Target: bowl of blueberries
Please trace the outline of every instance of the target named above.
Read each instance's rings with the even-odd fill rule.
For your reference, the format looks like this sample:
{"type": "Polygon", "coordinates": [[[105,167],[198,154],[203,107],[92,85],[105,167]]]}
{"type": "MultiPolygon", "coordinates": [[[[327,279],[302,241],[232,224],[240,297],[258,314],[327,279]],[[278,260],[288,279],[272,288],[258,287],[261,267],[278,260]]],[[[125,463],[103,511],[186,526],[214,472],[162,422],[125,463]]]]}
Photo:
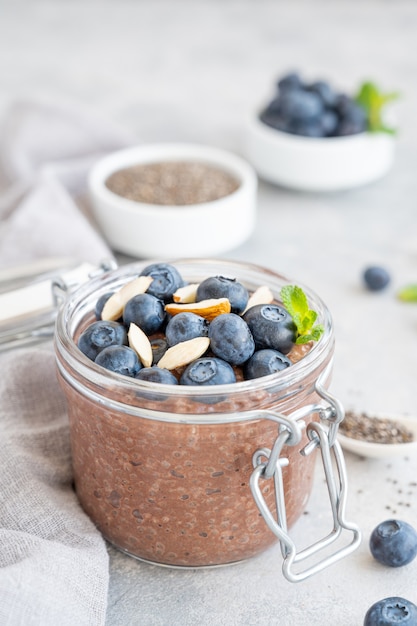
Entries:
{"type": "Polygon", "coordinates": [[[343,190],[371,183],[385,175],[391,168],[394,158],[396,129],[388,118],[393,112],[392,102],[399,96],[395,93],[382,93],[373,82],[364,82],[354,95],[338,91],[326,80],[306,81],[296,71],[285,75],[278,80],[274,94],[261,109],[250,119],[245,132],[244,151],[260,177],[271,183],[296,190],[322,192],[343,190]]]}

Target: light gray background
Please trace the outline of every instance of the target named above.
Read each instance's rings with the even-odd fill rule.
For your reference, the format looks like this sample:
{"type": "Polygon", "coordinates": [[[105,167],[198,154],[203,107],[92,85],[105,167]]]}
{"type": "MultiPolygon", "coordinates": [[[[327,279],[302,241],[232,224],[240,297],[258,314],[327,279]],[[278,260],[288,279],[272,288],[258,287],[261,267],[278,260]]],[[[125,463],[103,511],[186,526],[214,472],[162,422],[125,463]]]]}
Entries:
{"type": "MultiPolygon", "coordinates": [[[[337,341],[333,391],[347,407],[417,415],[415,393],[417,366],[417,305],[404,305],[395,298],[399,286],[417,280],[417,121],[417,5],[413,0],[345,2],[320,0],[284,2],[268,0],[224,1],[40,1],[0,2],[0,110],[20,95],[65,99],[96,109],[123,124],[142,141],[191,141],[220,146],[241,154],[242,134],[247,117],[270,95],[276,77],[292,68],[299,69],[307,79],[327,78],[341,89],[353,91],[363,79],[373,78],[384,90],[399,90],[402,96],[398,109],[400,129],[395,167],[381,182],[344,193],[318,194],[297,193],[260,183],[258,224],[250,241],[225,256],[263,264],[310,285],[325,299],[334,317],[337,341]],[[391,288],[380,294],[365,293],[360,280],[363,267],[380,262],[392,272],[391,288]]],[[[365,460],[346,454],[350,485],[348,517],[360,524],[365,538],[358,552],[312,579],[295,585],[285,581],[280,573],[281,557],[278,546],[248,562],[217,570],[179,571],[142,564],[109,548],[111,559],[111,578],[107,626],[190,626],[258,625],[269,626],[360,626],[369,605],[387,595],[402,595],[417,603],[417,562],[397,571],[383,568],[373,561],[366,546],[371,529],[384,518],[395,515],[417,525],[416,477],[417,459],[365,460]]],[[[328,529],[321,475],[307,512],[293,530],[295,538],[305,541],[328,529]]]]}

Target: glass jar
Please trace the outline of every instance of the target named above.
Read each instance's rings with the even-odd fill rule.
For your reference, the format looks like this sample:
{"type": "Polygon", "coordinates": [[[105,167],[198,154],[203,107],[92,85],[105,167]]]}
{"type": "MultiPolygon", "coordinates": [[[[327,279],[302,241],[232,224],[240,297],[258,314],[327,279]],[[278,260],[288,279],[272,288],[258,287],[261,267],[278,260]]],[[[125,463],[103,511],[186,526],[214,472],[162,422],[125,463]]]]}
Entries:
{"type": "MultiPolygon", "coordinates": [[[[273,461],[281,469],[285,502],[285,529],[293,524],[304,511],[312,486],[316,451],[306,454],[310,439],[307,434],[309,423],[319,422],[321,401],[316,381],[324,389],[329,385],[334,346],[334,334],[329,311],[318,296],[303,286],[311,308],[318,312],[318,322],[324,325],[324,334],[299,361],[281,372],[253,380],[209,387],[174,386],[141,381],[107,371],[88,359],[77,347],[76,340],[82,329],[94,319],[94,305],[101,295],[117,289],[137,276],[148,263],[142,262],[121,267],[98,276],[76,290],[61,307],[57,320],[55,344],[59,379],[67,399],[76,492],[83,508],[109,542],[130,555],[149,562],[180,567],[201,567],[236,562],[258,554],[280,538],[280,532],[274,532],[259,503],[259,497],[272,515],[277,515],[277,495],[270,480],[260,482],[258,502],[253,497],[253,469],[271,456],[284,432],[284,438],[278,446],[286,463],[273,461]]],[[[268,285],[278,301],[280,289],[289,281],[274,272],[257,266],[223,260],[172,260],[186,281],[197,283],[208,276],[221,275],[238,279],[251,291],[262,285],[268,285]]]]}

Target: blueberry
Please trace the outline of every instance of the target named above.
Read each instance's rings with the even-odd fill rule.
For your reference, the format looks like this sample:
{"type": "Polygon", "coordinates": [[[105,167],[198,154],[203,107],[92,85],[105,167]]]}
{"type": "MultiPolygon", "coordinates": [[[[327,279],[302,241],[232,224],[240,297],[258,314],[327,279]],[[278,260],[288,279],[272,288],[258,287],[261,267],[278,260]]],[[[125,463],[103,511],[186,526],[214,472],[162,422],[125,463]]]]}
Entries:
{"type": "Polygon", "coordinates": [[[323,136],[333,136],[337,132],[337,128],[339,121],[337,114],[333,111],[329,109],[330,110],[325,110],[320,118],[320,122],[323,132],[323,136]]]}
{"type": "Polygon", "coordinates": [[[283,92],[289,90],[300,89],[303,87],[303,83],[298,73],[296,72],[290,72],[278,80],[277,85],[280,92],[283,92]]]}
{"type": "Polygon", "coordinates": [[[352,98],[348,94],[340,93],[337,97],[334,107],[337,113],[341,116],[348,115],[352,108],[356,104],[352,98]]]}
{"type": "Polygon", "coordinates": [[[100,320],[92,323],[82,332],[78,340],[78,347],[90,360],[95,360],[96,356],[105,348],[112,345],[122,345],[127,343],[127,333],[125,327],[120,323],[112,321],[104,321],[100,320]]]}
{"type": "Polygon", "coordinates": [[[365,110],[350,97],[343,94],[339,96],[335,109],[339,116],[339,122],[336,134],[338,136],[344,136],[361,133],[367,130],[367,116],[365,110]]]}
{"type": "Polygon", "coordinates": [[[138,379],[156,383],[176,385],[178,384],[177,378],[168,370],[154,366],[155,367],[145,367],[139,370],[135,377],[138,379]]]}
{"type": "Polygon", "coordinates": [[[259,115],[262,122],[275,129],[292,134],[309,137],[332,137],[352,135],[364,132],[368,129],[367,112],[350,96],[343,93],[337,93],[328,82],[321,80],[310,83],[303,83],[297,73],[290,73],[282,78],[278,83],[278,92],[259,115]]]}
{"type": "Polygon", "coordinates": [[[143,293],[133,297],[126,303],[123,314],[123,322],[128,328],[132,322],[142,329],[145,334],[150,335],[160,330],[166,318],[164,303],[158,298],[148,293],[143,293]]]}
{"type": "Polygon", "coordinates": [[[194,361],[188,365],[182,374],[180,380],[180,384],[185,385],[197,385],[204,386],[235,383],[236,377],[233,369],[230,364],[221,359],[214,357],[202,357],[194,361]]]}
{"type": "Polygon", "coordinates": [[[245,365],[244,372],[245,379],[252,379],[264,376],[284,370],[291,365],[291,361],[281,353],[275,350],[269,349],[263,349],[255,352],[245,365]]]}
{"type": "Polygon", "coordinates": [[[286,354],[291,350],[296,338],[296,327],[289,313],[281,306],[274,304],[262,304],[251,307],[242,317],[247,323],[255,341],[256,349],[271,348],[280,352],[286,354]]]}
{"type": "Polygon", "coordinates": [[[168,346],[166,339],[161,337],[162,338],[154,338],[150,340],[153,356],[152,364],[154,365],[157,364],[160,359],[167,350],[168,346]]]}
{"type": "Polygon", "coordinates": [[[412,526],[405,522],[393,519],[389,519],[381,523],[375,528],[371,534],[369,542],[370,551],[375,559],[384,565],[392,567],[400,567],[409,563],[414,560],[417,554],[417,532],[412,526]]]}
{"type": "Polygon", "coordinates": [[[282,117],[278,114],[265,110],[260,115],[260,120],[265,124],[277,130],[284,132],[290,132],[290,120],[282,117]]]}
{"type": "Polygon", "coordinates": [[[229,278],[222,276],[213,276],[202,281],[197,288],[196,297],[197,301],[214,298],[228,298],[231,305],[231,313],[242,313],[246,307],[249,297],[249,293],[245,286],[233,278],[229,278]]]}
{"type": "Polygon", "coordinates": [[[189,340],[198,337],[207,337],[208,335],[209,322],[204,318],[196,314],[189,312],[183,312],[172,317],[168,323],[165,330],[166,338],[168,346],[172,346],[181,342],[189,340]]]}
{"type": "Polygon", "coordinates": [[[104,306],[109,298],[113,295],[113,292],[108,292],[104,294],[96,301],[94,312],[97,320],[101,320],[101,316],[104,306]]]}
{"type": "Polygon", "coordinates": [[[97,356],[94,362],[111,371],[127,376],[134,377],[138,372],[142,366],[135,351],[126,346],[117,346],[113,345],[102,350],[97,356]]]}
{"type": "Polygon", "coordinates": [[[377,266],[370,266],[364,270],[363,274],[363,278],[365,285],[369,290],[374,291],[379,291],[385,288],[389,284],[390,280],[390,276],[388,272],[385,268],[377,266]]]}
{"type": "Polygon", "coordinates": [[[338,96],[331,86],[326,81],[320,80],[313,83],[309,85],[309,90],[318,95],[322,101],[325,107],[332,108],[336,105],[338,96]]]}
{"type": "Polygon", "coordinates": [[[265,109],[265,113],[267,113],[273,115],[279,113],[280,107],[280,97],[279,95],[275,97],[270,101],[265,109]]]}
{"type": "Polygon", "coordinates": [[[279,111],[282,117],[293,120],[297,119],[301,119],[305,120],[319,117],[323,111],[324,107],[322,102],[319,96],[306,90],[291,90],[283,93],[280,99],[280,106],[279,111]]]}
{"type": "Polygon", "coordinates": [[[287,132],[297,135],[301,136],[310,137],[323,137],[324,135],[323,125],[320,117],[316,118],[310,119],[300,119],[294,120],[287,125],[287,132]]]}
{"type": "Polygon", "coordinates": [[[146,267],[142,270],[141,275],[150,276],[154,279],[146,292],[166,302],[171,301],[173,295],[177,289],[183,286],[184,282],[177,268],[167,263],[155,263],[146,267]]]}
{"type": "Polygon", "coordinates": [[[366,131],[366,121],[362,121],[349,118],[342,118],[339,122],[335,132],[335,136],[348,136],[352,135],[359,134],[366,131]]]}
{"type": "Polygon", "coordinates": [[[385,598],[373,604],[368,610],[364,619],[364,626],[417,626],[417,606],[413,603],[401,597],[394,596],[385,598]]]}
{"type": "Polygon", "coordinates": [[[241,317],[233,313],[222,314],[213,319],[209,327],[210,347],[215,356],[235,365],[241,365],[251,357],[255,349],[255,343],[253,337],[247,324],[241,317]]]}

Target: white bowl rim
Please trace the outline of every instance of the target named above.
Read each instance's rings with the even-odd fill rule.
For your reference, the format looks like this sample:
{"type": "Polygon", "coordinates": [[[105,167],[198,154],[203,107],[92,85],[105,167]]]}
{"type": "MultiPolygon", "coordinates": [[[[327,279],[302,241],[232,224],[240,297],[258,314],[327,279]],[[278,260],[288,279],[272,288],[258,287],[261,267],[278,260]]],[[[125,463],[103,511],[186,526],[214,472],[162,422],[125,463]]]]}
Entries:
{"type": "Polygon", "coordinates": [[[318,138],[304,137],[280,131],[268,126],[258,118],[250,116],[245,131],[244,140],[245,154],[261,178],[271,183],[299,191],[314,192],[339,192],[374,182],[386,174],[393,164],[395,148],[395,138],[385,133],[361,133],[344,137],[328,138],[318,138]]]}
{"type": "Polygon", "coordinates": [[[414,434],[414,440],[409,442],[401,443],[377,443],[356,439],[345,435],[339,430],[337,438],[344,449],[363,457],[378,458],[387,458],[395,456],[406,456],[411,452],[417,452],[417,417],[413,417],[406,415],[387,413],[373,413],[365,412],[366,416],[375,419],[387,419],[407,427],[414,434]]]}
{"type": "Polygon", "coordinates": [[[102,158],[91,168],[88,177],[88,184],[90,192],[125,211],[137,213],[139,208],[144,213],[157,210],[161,215],[165,212],[171,214],[173,210],[186,213],[200,209],[208,210],[209,206],[226,204],[231,198],[235,201],[257,186],[257,176],[253,167],[243,158],[229,151],[216,147],[195,143],[173,142],[140,144],[113,152],[102,158]],[[186,158],[222,168],[238,179],[239,185],[236,190],[229,194],[212,201],[183,205],[166,205],[154,204],[132,200],[119,195],[113,192],[106,186],[105,181],[111,173],[136,164],[155,163],[165,160],[174,161],[186,160],[186,158]]]}

